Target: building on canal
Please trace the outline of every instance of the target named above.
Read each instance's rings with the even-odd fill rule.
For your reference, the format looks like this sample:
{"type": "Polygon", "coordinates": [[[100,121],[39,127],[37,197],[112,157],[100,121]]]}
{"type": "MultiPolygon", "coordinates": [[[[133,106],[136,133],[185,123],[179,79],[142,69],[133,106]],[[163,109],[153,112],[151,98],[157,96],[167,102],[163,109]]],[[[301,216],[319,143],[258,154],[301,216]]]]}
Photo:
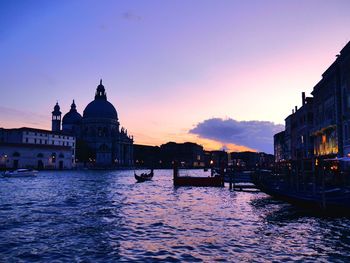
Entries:
{"type": "Polygon", "coordinates": [[[59,132],[54,132],[46,130],[22,127],[24,128],[10,129],[6,129],[0,128],[0,169],[13,168],[13,169],[22,168],[51,169],[72,169],[75,165],[75,152],[76,142],[75,137],[59,132]]]}
{"type": "Polygon", "coordinates": [[[302,94],[302,105],[298,110],[297,106],[285,120],[285,131],[275,135],[274,139],[275,159],[276,162],[286,161],[290,163],[296,162],[304,160],[327,159],[337,157],[350,157],[350,41],[340,52],[336,59],[322,75],[322,79],[314,86],[311,93],[313,97],[305,97],[304,91],[302,94]]]}
{"type": "Polygon", "coordinates": [[[117,112],[114,106],[108,101],[106,92],[101,80],[96,90],[94,100],[87,105],[84,110],[82,115],[77,111],[75,101],[73,100],[70,111],[61,118],[62,114],[57,102],[52,113],[52,131],[65,134],[69,134],[77,138],[77,155],[76,157],[78,162],[88,164],[89,166],[110,168],[113,167],[129,166],[133,165],[133,137],[128,134],[126,129],[120,126],[117,112]]]}
{"type": "Polygon", "coordinates": [[[238,169],[247,170],[251,170],[259,168],[268,168],[270,169],[274,162],[274,157],[273,155],[262,152],[257,152],[246,151],[242,152],[232,152],[229,154],[230,164],[233,168],[238,169]]]}

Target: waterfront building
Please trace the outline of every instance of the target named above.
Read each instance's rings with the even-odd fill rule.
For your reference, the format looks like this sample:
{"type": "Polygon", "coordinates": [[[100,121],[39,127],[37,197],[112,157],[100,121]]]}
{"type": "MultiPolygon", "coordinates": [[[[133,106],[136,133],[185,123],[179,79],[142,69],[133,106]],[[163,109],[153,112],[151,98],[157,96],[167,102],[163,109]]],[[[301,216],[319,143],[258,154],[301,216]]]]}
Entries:
{"type": "MultiPolygon", "coordinates": [[[[292,121],[293,115],[289,115],[285,120],[285,132],[284,136],[285,142],[285,160],[291,160],[292,158],[292,121]]],[[[293,112],[294,114],[294,109],[293,112]]]]}
{"type": "MultiPolygon", "coordinates": [[[[305,93],[302,94],[302,107],[298,110],[296,106],[294,112],[285,119],[285,129],[284,134],[285,154],[286,160],[291,162],[300,160],[313,159],[324,159],[338,157],[350,156],[350,57],[350,41],[340,52],[336,59],[322,75],[322,79],[313,87],[312,97],[305,98],[305,93]]],[[[280,147],[281,139],[277,139],[274,146],[276,150],[280,147]]],[[[280,161],[280,150],[275,153],[276,162],[280,161]]],[[[280,137],[277,133],[276,138],[280,137]]]]}
{"type": "Polygon", "coordinates": [[[59,132],[55,132],[46,130],[23,127],[24,128],[10,129],[6,129],[0,128],[0,168],[6,169],[7,168],[26,168],[49,169],[72,169],[75,165],[75,152],[76,142],[75,137],[59,132]]]}
{"type": "Polygon", "coordinates": [[[232,152],[229,154],[232,164],[233,168],[241,169],[245,170],[246,169],[267,168],[271,168],[271,166],[274,162],[274,155],[265,153],[263,152],[257,152],[246,151],[242,152],[232,152]]]}
{"type": "Polygon", "coordinates": [[[205,166],[204,157],[204,153],[203,146],[199,145],[195,143],[188,142],[182,143],[169,142],[160,146],[160,153],[161,161],[165,167],[172,167],[174,160],[180,163],[182,167],[191,168],[199,168],[205,166]]]}
{"type": "Polygon", "coordinates": [[[275,162],[281,162],[285,161],[287,157],[286,154],[286,146],[285,131],[282,131],[274,135],[274,150],[275,162]]]}
{"type": "Polygon", "coordinates": [[[341,96],[337,91],[338,87],[335,63],[333,63],[322,76],[321,80],[314,88],[312,94],[314,97],[315,108],[314,106],[315,121],[312,130],[312,134],[314,137],[314,155],[317,156],[329,157],[330,158],[335,157],[342,148],[339,144],[341,143],[341,134],[337,123],[338,119],[337,115],[339,115],[337,102],[338,104],[337,96],[341,96]]]}
{"type": "Polygon", "coordinates": [[[133,137],[129,135],[126,129],[120,126],[117,112],[114,106],[108,101],[106,92],[101,80],[96,90],[94,100],[87,105],[83,112],[83,115],[77,112],[74,99],[70,111],[63,116],[61,129],[60,109],[57,102],[52,113],[52,129],[56,131],[58,130],[64,133],[76,136],[77,140],[77,156],[78,162],[82,162],[87,163],[92,166],[109,168],[114,167],[129,166],[133,165],[133,137]]]}
{"type": "Polygon", "coordinates": [[[140,167],[153,168],[163,167],[162,159],[160,155],[160,147],[156,146],[154,146],[142,145],[134,144],[134,152],[133,150],[134,156],[134,162],[136,167],[140,167]]]}
{"type": "Polygon", "coordinates": [[[210,151],[210,164],[215,167],[222,167],[222,166],[226,167],[228,164],[228,154],[226,151],[222,150],[216,150],[214,151],[210,151]]]}
{"type": "Polygon", "coordinates": [[[210,161],[210,157],[206,163],[205,153],[202,146],[195,143],[188,142],[182,143],[170,142],[163,144],[159,147],[158,146],[138,145],[134,145],[134,158],[135,166],[139,167],[168,168],[173,168],[174,161],[176,161],[184,168],[204,168],[210,161]]]}
{"type": "Polygon", "coordinates": [[[302,105],[298,110],[295,106],[295,112],[292,118],[292,138],[291,142],[292,142],[291,148],[292,152],[292,159],[294,160],[307,159],[312,158],[314,145],[313,137],[311,133],[311,129],[313,128],[313,97],[305,97],[305,92],[302,92],[302,105]]]}
{"type": "Polygon", "coordinates": [[[342,106],[339,106],[337,112],[338,112],[337,117],[338,125],[341,130],[340,136],[342,140],[341,146],[343,150],[342,150],[341,154],[344,156],[350,156],[350,41],[341,51],[337,59],[337,73],[338,75],[337,80],[339,83],[339,88],[337,91],[340,95],[337,99],[337,104],[342,106]]]}

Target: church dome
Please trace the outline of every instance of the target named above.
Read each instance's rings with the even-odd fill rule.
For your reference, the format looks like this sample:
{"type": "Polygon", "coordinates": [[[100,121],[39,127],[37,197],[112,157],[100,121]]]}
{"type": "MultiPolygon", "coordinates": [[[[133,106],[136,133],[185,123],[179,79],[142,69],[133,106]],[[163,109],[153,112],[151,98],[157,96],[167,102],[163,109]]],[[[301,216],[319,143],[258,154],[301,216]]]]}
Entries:
{"type": "Polygon", "coordinates": [[[117,112],[115,108],[111,103],[107,101],[107,98],[104,86],[102,85],[102,81],[101,79],[100,83],[97,88],[95,96],[95,100],[89,103],[86,107],[83,113],[83,117],[86,118],[101,118],[116,119],[117,121],[118,117],[117,112]]]}
{"type": "Polygon", "coordinates": [[[62,124],[77,124],[81,122],[82,118],[82,116],[77,112],[76,107],[74,100],[71,106],[71,108],[69,112],[65,114],[62,120],[62,124]]]}

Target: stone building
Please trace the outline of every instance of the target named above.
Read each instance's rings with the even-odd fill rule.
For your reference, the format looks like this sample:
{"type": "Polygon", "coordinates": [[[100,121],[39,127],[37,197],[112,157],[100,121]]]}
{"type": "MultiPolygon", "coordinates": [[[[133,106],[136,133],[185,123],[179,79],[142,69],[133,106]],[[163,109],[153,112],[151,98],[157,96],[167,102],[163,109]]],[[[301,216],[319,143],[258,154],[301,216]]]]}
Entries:
{"type": "Polygon", "coordinates": [[[340,52],[336,59],[322,75],[322,79],[315,85],[311,93],[313,97],[306,98],[303,92],[302,106],[298,111],[297,107],[294,112],[286,118],[285,135],[286,152],[287,160],[292,161],[320,158],[350,157],[350,41],[340,52]]]}
{"type": "Polygon", "coordinates": [[[75,137],[58,132],[54,132],[40,129],[29,128],[23,127],[25,128],[11,129],[6,129],[0,128],[0,168],[4,169],[9,168],[25,168],[48,169],[72,169],[75,165],[75,148],[76,144],[75,137]]]}
{"type": "Polygon", "coordinates": [[[70,111],[63,116],[62,121],[62,130],[61,127],[61,111],[57,103],[52,114],[52,130],[58,129],[64,133],[76,136],[77,140],[77,156],[78,162],[82,162],[87,163],[92,166],[101,167],[112,167],[129,166],[133,165],[133,137],[128,135],[127,130],[120,126],[117,112],[114,106],[108,101],[106,92],[101,80],[96,90],[94,100],[88,104],[84,110],[82,115],[77,112],[74,99],[70,111]]]}
{"type": "Polygon", "coordinates": [[[287,154],[286,146],[285,131],[282,131],[274,135],[274,150],[275,162],[283,162],[285,161],[287,157],[286,152],[287,154]]]}
{"type": "Polygon", "coordinates": [[[182,167],[191,168],[199,168],[205,166],[204,159],[204,151],[202,146],[195,143],[188,142],[182,143],[169,142],[160,146],[160,158],[162,163],[164,167],[173,167],[173,161],[178,161],[182,167]]]}

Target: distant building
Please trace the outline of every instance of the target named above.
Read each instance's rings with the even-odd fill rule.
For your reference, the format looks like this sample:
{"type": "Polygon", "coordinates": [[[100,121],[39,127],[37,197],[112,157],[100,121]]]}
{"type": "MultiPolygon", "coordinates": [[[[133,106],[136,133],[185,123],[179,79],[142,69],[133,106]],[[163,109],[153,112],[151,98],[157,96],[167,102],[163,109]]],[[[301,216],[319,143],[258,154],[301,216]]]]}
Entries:
{"type": "Polygon", "coordinates": [[[54,132],[40,129],[29,128],[7,129],[0,128],[0,168],[26,168],[49,169],[72,169],[75,165],[75,152],[76,142],[75,137],[58,132],[54,132]]]}
{"type": "Polygon", "coordinates": [[[228,164],[228,153],[225,151],[221,150],[218,150],[214,151],[210,151],[210,161],[209,165],[215,167],[219,167],[224,166],[225,168],[228,164]]]}
{"type": "Polygon", "coordinates": [[[83,116],[77,112],[74,99],[70,111],[63,116],[62,121],[62,130],[61,127],[61,111],[57,102],[52,113],[52,130],[56,132],[61,132],[76,136],[77,140],[77,156],[78,162],[83,162],[93,166],[104,167],[110,167],[129,166],[133,165],[133,137],[128,134],[126,129],[120,126],[116,109],[107,99],[106,92],[101,80],[97,87],[94,100],[88,104],[83,112],[83,116]]]}
{"type": "Polygon", "coordinates": [[[164,167],[172,167],[174,161],[178,161],[183,167],[192,168],[199,168],[205,166],[204,159],[204,151],[202,146],[195,143],[188,142],[182,143],[169,142],[160,146],[160,161],[164,167]]]}
{"type": "Polygon", "coordinates": [[[247,151],[243,152],[232,152],[230,153],[230,157],[232,164],[234,168],[246,169],[267,168],[271,168],[274,162],[274,155],[265,153],[263,152],[254,152],[247,151]]]}
{"type": "Polygon", "coordinates": [[[274,150],[275,162],[281,162],[286,160],[287,156],[287,149],[285,135],[285,130],[274,135],[274,150]]]}
{"type": "Polygon", "coordinates": [[[134,152],[133,150],[134,156],[134,162],[136,167],[158,168],[163,166],[162,161],[162,159],[160,155],[160,147],[156,146],[140,145],[134,144],[134,152]]]}

